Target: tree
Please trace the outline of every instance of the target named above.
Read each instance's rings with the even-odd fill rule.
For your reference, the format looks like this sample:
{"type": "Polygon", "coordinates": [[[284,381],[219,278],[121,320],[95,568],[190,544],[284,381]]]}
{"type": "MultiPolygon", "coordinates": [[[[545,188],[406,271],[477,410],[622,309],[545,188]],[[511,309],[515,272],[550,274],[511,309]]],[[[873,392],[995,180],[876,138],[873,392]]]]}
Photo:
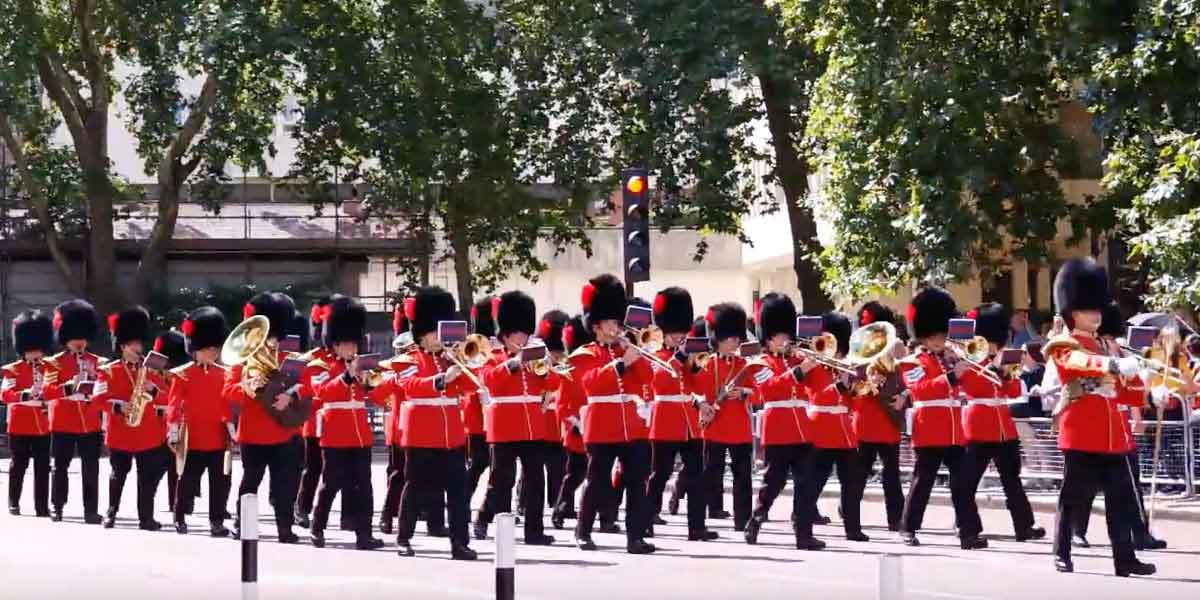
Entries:
{"type": "Polygon", "coordinates": [[[791,35],[805,38],[829,58],[828,68],[817,82],[811,121],[807,132],[823,172],[828,176],[818,208],[831,222],[836,240],[819,255],[827,290],[849,298],[891,292],[913,281],[944,283],[996,272],[1012,257],[1038,264],[1047,258],[1060,221],[1084,210],[1066,204],[1057,176],[1076,168],[1071,147],[1056,128],[1057,108],[1067,97],[1070,85],[1059,65],[1063,24],[1055,2],[920,1],[882,3],[864,0],[825,4],[819,12],[799,0],[782,3],[794,26],[791,35]]]}
{"type": "Polygon", "coordinates": [[[105,311],[146,297],[147,292],[165,285],[165,257],[173,237],[181,191],[190,183],[214,206],[219,203],[226,162],[262,167],[285,79],[287,37],[276,2],[257,0],[172,0],[150,3],[127,0],[5,0],[0,15],[0,134],[13,159],[27,208],[36,217],[57,270],[74,294],[88,296],[105,311]],[[141,199],[114,175],[109,152],[110,121],[117,96],[125,97],[125,111],[147,174],[157,181],[156,220],[143,248],[134,286],[118,284],[114,225],[122,205],[141,199]],[[77,164],[79,200],[87,217],[79,252],[87,259],[82,280],[72,271],[70,254],[75,235],[55,219],[51,190],[38,176],[50,164],[77,164]],[[49,133],[61,126],[69,136],[70,160],[46,163],[62,153],[49,133]],[[43,94],[49,101],[49,108],[42,107],[43,94]]]}

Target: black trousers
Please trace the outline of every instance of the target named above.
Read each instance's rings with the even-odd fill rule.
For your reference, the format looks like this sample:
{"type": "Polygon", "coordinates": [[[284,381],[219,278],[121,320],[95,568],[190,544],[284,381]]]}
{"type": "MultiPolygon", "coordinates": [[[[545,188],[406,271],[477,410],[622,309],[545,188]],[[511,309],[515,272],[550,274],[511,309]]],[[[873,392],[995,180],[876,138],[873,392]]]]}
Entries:
{"type": "Polygon", "coordinates": [[[448,511],[451,542],[466,545],[469,540],[468,532],[469,508],[466,493],[466,461],[464,449],[460,447],[455,449],[405,448],[405,481],[401,497],[397,535],[399,541],[406,542],[412,538],[419,511],[424,507],[441,504],[440,498],[444,496],[448,511]]]}
{"type": "MultiPolygon", "coordinates": [[[[538,441],[542,451],[542,460],[544,468],[545,490],[545,501],[548,508],[553,509],[556,505],[557,495],[562,483],[566,467],[566,452],[560,442],[553,441],[538,441]]],[[[526,499],[523,492],[525,488],[523,469],[516,485],[519,491],[518,502],[518,509],[523,515],[526,505],[526,499]]]]}
{"type": "Polygon", "coordinates": [[[556,494],[555,515],[567,515],[575,513],[575,504],[576,492],[585,480],[588,460],[586,453],[576,453],[564,448],[566,455],[565,471],[561,486],[556,494]]]}
{"type": "Polygon", "coordinates": [[[842,489],[840,496],[841,513],[845,534],[861,533],[861,495],[857,492],[863,487],[858,481],[863,478],[860,460],[857,449],[836,449],[814,448],[810,456],[810,469],[802,484],[802,492],[794,504],[799,516],[796,525],[797,536],[811,537],[813,525],[818,515],[816,504],[835,466],[842,489]]]}
{"type": "Polygon", "coordinates": [[[240,524],[241,496],[248,494],[256,494],[266,473],[270,470],[270,484],[269,497],[273,499],[273,507],[278,533],[290,533],[294,522],[294,504],[299,484],[303,454],[303,444],[298,434],[284,443],[263,445],[255,444],[242,444],[241,449],[243,468],[243,475],[239,486],[237,508],[240,524]]]}
{"type": "Polygon", "coordinates": [[[166,472],[168,462],[173,460],[173,453],[164,445],[155,448],[138,452],[129,452],[110,450],[110,460],[111,470],[109,484],[109,514],[115,516],[119,510],[123,489],[128,475],[135,463],[137,468],[137,511],[139,522],[148,522],[153,520],[154,512],[154,500],[158,485],[166,472]]]}
{"type": "Polygon", "coordinates": [[[689,531],[696,532],[706,530],[705,517],[706,506],[705,495],[701,489],[703,466],[703,440],[693,438],[686,441],[652,441],[653,466],[647,486],[647,500],[653,515],[661,512],[663,495],[668,481],[674,471],[676,456],[682,460],[683,466],[679,476],[691,487],[687,491],[687,518],[689,531]]]}
{"type": "Polygon", "coordinates": [[[36,514],[45,515],[49,513],[50,463],[50,451],[51,443],[49,435],[9,435],[9,444],[12,456],[10,467],[8,496],[9,508],[19,508],[25,473],[30,462],[34,463],[34,503],[36,514]]]}
{"type": "Polygon", "coordinates": [[[522,486],[521,493],[526,499],[526,512],[524,516],[524,533],[527,539],[543,536],[544,530],[543,514],[544,490],[544,449],[542,441],[499,442],[491,445],[491,483],[478,516],[479,522],[490,523],[496,514],[511,511],[513,490],[516,480],[516,462],[520,460],[522,472],[522,486]]]}
{"type": "MultiPolygon", "coordinates": [[[[297,515],[308,515],[312,511],[319,483],[323,473],[323,453],[318,438],[307,438],[303,439],[303,461],[299,488],[295,503],[295,510],[297,515]]],[[[345,494],[343,493],[341,509],[344,522],[353,512],[347,502],[345,494]]]]}
{"type": "MultiPolygon", "coordinates": [[[[587,445],[588,463],[586,473],[586,485],[584,489],[576,530],[576,537],[590,537],[598,511],[609,503],[612,492],[611,475],[614,462],[620,458],[625,480],[631,482],[644,482],[647,477],[651,453],[649,442],[645,440],[636,440],[631,442],[592,444],[587,445]]],[[[644,485],[628,485],[628,500],[626,510],[626,534],[628,542],[643,538],[650,523],[650,512],[646,497],[644,485]]]]}
{"type": "Polygon", "coordinates": [[[72,459],[76,456],[80,457],[82,490],[85,515],[98,514],[98,484],[99,460],[103,438],[100,432],[79,434],[71,433],[52,432],[50,436],[53,467],[51,501],[56,511],[61,511],[69,498],[68,471],[72,459]]]}
{"type": "Polygon", "coordinates": [[[733,515],[735,528],[739,528],[747,523],[751,515],[752,493],[752,476],[751,472],[752,444],[724,444],[707,440],[704,445],[705,461],[704,473],[706,493],[706,502],[711,509],[718,508],[722,502],[718,502],[723,494],[723,479],[725,455],[729,454],[733,476],[733,515]]]}
{"type": "Polygon", "coordinates": [[[1105,517],[1115,563],[1127,563],[1136,559],[1132,535],[1133,522],[1137,518],[1138,504],[1132,481],[1131,470],[1125,455],[1094,453],[1066,450],[1064,454],[1064,475],[1056,515],[1056,533],[1054,541],[1054,552],[1060,558],[1069,559],[1071,554],[1071,535],[1078,511],[1090,510],[1089,497],[1095,489],[1103,489],[1105,502],[1105,517]]]}
{"type": "MultiPolygon", "coordinates": [[[[949,471],[952,503],[955,509],[956,521],[961,525],[979,521],[978,511],[974,496],[969,494],[968,478],[963,470],[965,450],[962,446],[948,446],[946,447],[923,447],[915,448],[916,460],[912,479],[902,514],[901,530],[916,533],[921,528],[926,507],[940,466],[944,463],[949,471]]],[[[964,530],[960,528],[960,537],[965,537],[964,530]]]]}
{"type": "Polygon", "coordinates": [[[882,464],[881,481],[883,488],[888,525],[892,528],[899,528],[905,501],[903,488],[900,481],[899,458],[899,443],[893,444],[860,442],[859,447],[860,468],[862,476],[859,480],[860,488],[857,493],[860,498],[864,495],[867,480],[874,467],[877,458],[882,464]]]}
{"type": "MultiPolygon", "coordinates": [[[[186,514],[190,514],[195,500],[199,495],[202,476],[207,472],[209,493],[208,516],[210,522],[216,524],[224,521],[227,501],[230,490],[230,479],[223,473],[224,450],[202,451],[190,450],[178,481],[177,502],[173,508],[175,522],[184,522],[186,514]]],[[[172,456],[170,463],[175,464],[172,456]]]]}
{"type": "Polygon", "coordinates": [[[381,520],[386,522],[395,519],[399,512],[400,499],[405,481],[405,452],[400,446],[392,445],[389,449],[389,457],[387,469],[387,485],[384,502],[381,513],[381,520]]]}
{"type": "MultiPolygon", "coordinates": [[[[1021,464],[1020,443],[1017,439],[998,443],[971,442],[966,445],[964,464],[967,471],[967,494],[973,499],[989,463],[994,462],[1006,497],[1006,506],[1011,516],[1015,532],[1020,533],[1034,525],[1034,515],[1021,480],[1021,464]]],[[[976,511],[976,519],[970,523],[959,522],[960,531],[967,537],[979,535],[982,531],[982,524],[976,511]]]]}
{"type": "MultiPolygon", "coordinates": [[[[1147,517],[1140,480],[1140,468],[1138,452],[1135,447],[1135,450],[1125,455],[1129,466],[1132,483],[1137,500],[1137,509],[1132,526],[1132,536],[1135,541],[1144,541],[1150,537],[1147,521],[1147,517]]],[[[1089,526],[1091,511],[1091,507],[1094,503],[1095,497],[1099,489],[1094,487],[1088,494],[1081,510],[1075,511],[1076,516],[1074,526],[1075,532],[1082,536],[1086,536],[1089,526]]]]}
{"type": "Polygon", "coordinates": [[[178,482],[180,473],[179,474],[173,452],[167,461],[165,474],[167,482],[168,506],[171,511],[175,510],[177,499],[178,482]]]}
{"type": "Polygon", "coordinates": [[[343,509],[347,510],[358,539],[365,539],[370,537],[373,513],[373,491],[371,479],[371,447],[360,448],[323,448],[323,469],[320,485],[318,489],[312,525],[312,531],[323,531],[327,526],[334,496],[341,492],[343,509]]]}
{"type": "Polygon", "coordinates": [[[474,495],[483,472],[490,466],[490,449],[484,434],[467,434],[467,469],[466,492],[469,504],[474,495]]]}
{"type": "Polygon", "coordinates": [[[764,455],[766,467],[752,518],[761,523],[766,521],[772,506],[790,478],[793,484],[793,513],[798,518],[805,513],[799,509],[799,502],[802,495],[804,482],[810,478],[809,472],[813,448],[812,444],[765,445],[764,455]]]}

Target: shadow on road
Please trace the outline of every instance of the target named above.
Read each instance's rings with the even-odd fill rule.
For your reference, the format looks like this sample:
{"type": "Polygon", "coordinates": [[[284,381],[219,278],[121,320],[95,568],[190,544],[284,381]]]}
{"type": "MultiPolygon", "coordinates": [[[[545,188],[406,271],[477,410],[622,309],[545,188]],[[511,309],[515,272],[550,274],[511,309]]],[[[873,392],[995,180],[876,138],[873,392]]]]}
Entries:
{"type": "Polygon", "coordinates": [[[572,559],[517,559],[517,565],[544,565],[567,566],[592,567],[611,567],[619,565],[615,562],[595,561],[591,561],[572,559]]]}

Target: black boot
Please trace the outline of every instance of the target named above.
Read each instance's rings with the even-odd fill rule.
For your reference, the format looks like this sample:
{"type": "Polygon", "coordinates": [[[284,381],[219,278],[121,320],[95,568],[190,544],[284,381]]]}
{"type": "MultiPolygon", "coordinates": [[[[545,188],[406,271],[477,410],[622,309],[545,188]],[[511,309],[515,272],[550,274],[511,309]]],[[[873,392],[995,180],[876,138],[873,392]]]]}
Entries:
{"type": "Polygon", "coordinates": [[[594,551],[598,549],[591,536],[581,536],[577,535],[575,538],[575,544],[580,550],[589,551],[594,551]]]}
{"type": "Polygon", "coordinates": [[[1127,577],[1131,575],[1146,576],[1152,575],[1156,573],[1156,569],[1155,565],[1134,559],[1129,562],[1119,563],[1115,564],[1115,574],[1119,577],[1127,577]]]}
{"type": "Polygon", "coordinates": [[[282,531],[278,533],[278,539],[279,543],[286,544],[294,544],[299,542],[299,536],[297,535],[289,529],[288,530],[282,531]]]}
{"type": "Polygon", "coordinates": [[[560,530],[565,527],[565,520],[564,516],[556,511],[551,517],[551,523],[554,528],[560,530]]]}
{"type": "Polygon", "coordinates": [[[449,537],[449,533],[447,529],[444,525],[436,525],[427,522],[427,533],[430,537],[447,538],[449,537]]]}
{"type": "Polygon", "coordinates": [[[1032,526],[1016,533],[1016,541],[1021,542],[1041,539],[1045,537],[1046,533],[1045,529],[1037,526],[1032,526]]]}
{"type": "Polygon", "coordinates": [[[224,526],[222,522],[217,521],[210,524],[210,536],[216,538],[222,538],[230,536],[230,530],[224,526]]]}
{"type": "Polygon", "coordinates": [[[846,533],[846,540],[854,542],[869,542],[870,538],[861,530],[846,533]]]}
{"type": "Polygon", "coordinates": [[[452,544],[451,553],[451,558],[454,560],[473,561],[477,559],[477,553],[466,545],[466,543],[456,543],[458,542],[452,544]]]}
{"type": "Polygon", "coordinates": [[[161,523],[153,519],[147,519],[139,522],[139,529],[146,531],[159,531],[162,527],[161,523]]]}
{"type": "Polygon", "coordinates": [[[543,533],[543,534],[531,537],[527,536],[523,542],[527,545],[548,546],[553,544],[556,540],[551,536],[547,535],[543,533]]]}
{"type": "Polygon", "coordinates": [[[650,554],[656,551],[656,547],[642,539],[634,539],[627,544],[627,552],[630,554],[650,554]]]}
{"type": "Polygon", "coordinates": [[[112,529],[115,525],[115,521],[116,509],[109,509],[104,519],[102,524],[105,529],[112,529]]]}
{"type": "Polygon", "coordinates": [[[176,532],[181,535],[186,535],[189,531],[187,523],[185,521],[179,520],[180,521],[175,521],[174,526],[176,532]]]}
{"type": "Polygon", "coordinates": [[[473,524],[472,528],[474,537],[477,540],[485,540],[487,537],[488,523],[481,518],[477,518],[473,524]]]}
{"type": "Polygon", "coordinates": [[[1074,569],[1072,559],[1060,557],[1056,557],[1054,561],[1055,568],[1057,572],[1068,573],[1072,573],[1074,569]]]}
{"type": "Polygon", "coordinates": [[[654,525],[666,525],[668,524],[661,516],[656,514],[653,518],[652,523],[654,525]]]}
{"type": "Polygon", "coordinates": [[[704,529],[702,530],[694,530],[688,532],[688,541],[710,541],[718,539],[719,535],[717,532],[704,529]]]}
{"type": "Polygon", "coordinates": [[[306,529],[311,527],[311,522],[308,514],[299,511],[295,511],[294,517],[294,521],[296,525],[302,528],[306,528],[306,529]]]}
{"type": "Polygon", "coordinates": [[[716,519],[727,519],[731,517],[731,515],[729,512],[722,509],[715,510],[709,510],[709,518],[716,519]]]}
{"type": "Polygon", "coordinates": [[[761,527],[761,521],[756,517],[750,520],[747,525],[744,532],[744,538],[747,543],[753,545],[757,543],[758,537],[761,527]]]}
{"type": "Polygon", "coordinates": [[[10,505],[9,507],[9,511],[10,515],[17,516],[21,515],[20,514],[20,510],[19,506],[15,505],[10,505]]]}
{"type": "Polygon", "coordinates": [[[382,517],[380,521],[378,527],[382,534],[387,535],[391,535],[393,532],[393,518],[382,517]]]}
{"type": "Polygon", "coordinates": [[[1138,550],[1160,550],[1168,548],[1167,541],[1156,538],[1152,535],[1148,535],[1135,540],[1135,548],[1138,550]]]}
{"type": "Polygon", "coordinates": [[[317,548],[325,548],[325,540],[323,530],[315,528],[310,531],[310,540],[312,545],[317,548]]]}
{"type": "Polygon", "coordinates": [[[359,535],[356,540],[355,547],[359,550],[375,550],[383,547],[385,544],[382,539],[372,537],[368,531],[367,533],[359,535]]]}
{"type": "Polygon", "coordinates": [[[803,535],[797,534],[796,539],[796,548],[800,550],[813,551],[819,551],[825,549],[826,543],[809,535],[803,535]]]}
{"type": "Polygon", "coordinates": [[[1090,548],[1090,544],[1085,535],[1083,534],[1074,534],[1072,537],[1072,545],[1077,548],[1090,548]]]}
{"type": "Polygon", "coordinates": [[[62,508],[55,508],[51,515],[51,522],[61,522],[63,518],[62,508]]]}
{"type": "Polygon", "coordinates": [[[912,547],[920,546],[920,543],[915,532],[907,532],[901,531],[901,539],[904,545],[912,547]]]}
{"type": "Polygon", "coordinates": [[[397,555],[403,557],[411,557],[415,555],[415,553],[408,540],[397,540],[397,555]]]}
{"type": "Polygon", "coordinates": [[[985,539],[978,536],[972,536],[960,539],[960,548],[964,550],[969,550],[986,549],[988,546],[988,541],[985,539]]]}

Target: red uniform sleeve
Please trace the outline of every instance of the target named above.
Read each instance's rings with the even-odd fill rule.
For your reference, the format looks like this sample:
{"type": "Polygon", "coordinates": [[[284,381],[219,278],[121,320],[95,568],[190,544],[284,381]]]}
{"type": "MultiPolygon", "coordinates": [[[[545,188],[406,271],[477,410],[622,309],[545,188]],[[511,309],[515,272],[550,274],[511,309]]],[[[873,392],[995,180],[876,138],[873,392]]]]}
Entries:
{"type": "Polygon", "coordinates": [[[10,369],[4,369],[0,374],[0,399],[5,403],[11,403],[20,402],[23,390],[17,389],[17,374],[10,369]]]}
{"type": "Polygon", "coordinates": [[[58,378],[60,373],[57,368],[46,365],[43,368],[44,384],[41,396],[43,400],[47,401],[60,399],[65,395],[58,378]]]}
{"type": "Polygon", "coordinates": [[[1140,377],[1136,376],[1122,382],[1118,386],[1118,390],[1117,403],[1133,407],[1143,407],[1146,403],[1146,389],[1140,377]]]}
{"type": "Polygon", "coordinates": [[[152,404],[163,407],[164,409],[168,407],[169,399],[170,385],[164,377],[155,373],[147,373],[147,380],[153,384],[155,390],[152,404]]]}
{"type": "Polygon", "coordinates": [[[226,375],[223,396],[229,404],[239,406],[246,402],[252,400],[245,393],[241,386],[242,374],[242,369],[243,365],[239,364],[230,368],[226,375]]]}
{"type": "Polygon", "coordinates": [[[1081,378],[1102,377],[1109,374],[1110,358],[1077,349],[1063,348],[1051,355],[1057,369],[1060,380],[1065,383],[1081,378]]]}
{"type": "Polygon", "coordinates": [[[183,400],[186,393],[185,389],[186,383],[181,377],[173,377],[168,395],[166,421],[171,424],[183,422],[183,400]]]}
{"type": "Polygon", "coordinates": [[[103,412],[111,412],[112,407],[108,400],[112,397],[110,392],[111,384],[111,376],[112,368],[107,369],[99,369],[97,372],[97,381],[94,395],[92,399],[93,403],[103,412]]]}
{"type": "Polygon", "coordinates": [[[345,383],[340,373],[335,375],[326,368],[314,366],[308,368],[313,369],[313,373],[304,373],[309,376],[304,378],[309,381],[309,389],[313,399],[312,407],[314,412],[320,409],[326,402],[339,402],[351,400],[352,386],[345,383]],[[328,375],[323,380],[314,383],[314,378],[319,378],[323,372],[328,375]]]}
{"type": "Polygon", "coordinates": [[[935,374],[921,361],[902,361],[899,370],[902,380],[914,399],[933,399],[950,398],[952,394],[952,388],[946,375],[939,370],[935,374]]]}

